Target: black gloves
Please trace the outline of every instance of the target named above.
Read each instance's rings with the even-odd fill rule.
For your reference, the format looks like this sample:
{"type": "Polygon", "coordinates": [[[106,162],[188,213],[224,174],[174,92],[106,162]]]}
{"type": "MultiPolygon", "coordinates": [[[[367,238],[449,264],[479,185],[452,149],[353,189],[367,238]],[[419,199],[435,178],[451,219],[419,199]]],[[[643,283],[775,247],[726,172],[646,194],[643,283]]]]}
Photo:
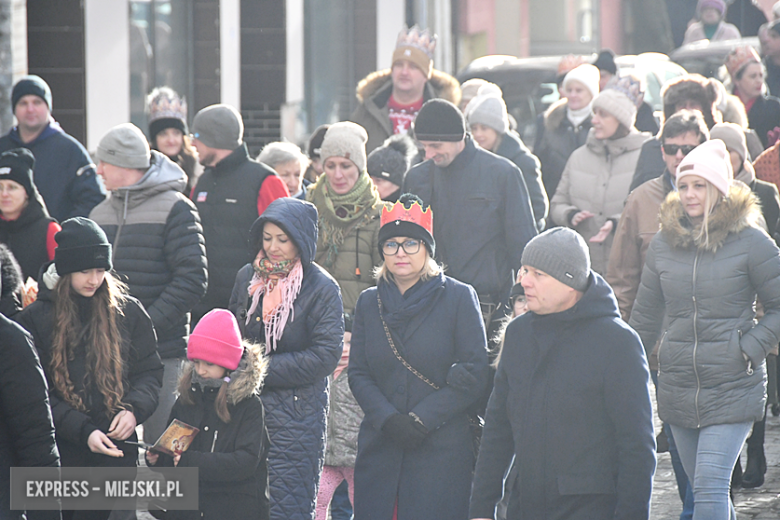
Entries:
{"type": "Polygon", "coordinates": [[[388,418],[382,426],[382,431],[398,445],[405,450],[412,450],[417,448],[421,445],[428,433],[428,431],[419,419],[406,414],[396,413],[388,418]]]}

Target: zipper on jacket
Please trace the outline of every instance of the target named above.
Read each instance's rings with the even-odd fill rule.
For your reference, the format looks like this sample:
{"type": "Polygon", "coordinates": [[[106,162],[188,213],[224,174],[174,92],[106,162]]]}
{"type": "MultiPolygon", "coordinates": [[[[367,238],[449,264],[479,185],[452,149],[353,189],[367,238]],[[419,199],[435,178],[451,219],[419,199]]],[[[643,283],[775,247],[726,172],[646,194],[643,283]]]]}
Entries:
{"type": "Polygon", "coordinates": [[[693,362],[694,373],[695,373],[697,383],[697,387],[695,395],[695,405],[697,428],[700,428],[699,398],[700,390],[701,388],[696,359],[698,343],[697,323],[698,313],[698,307],[695,295],[696,282],[697,276],[697,266],[700,252],[697,250],[694,261],[693,272],[692,299],[694,307],[693,329],[694,331],[693,362]]]}
{"type": "Polygon", "coordinates": [[[215,449],[216,441],[217,443],[218,434],[218,430],[215,430],[214,432],[213,443],[212,441],[211,452],[213,453],[215,449]]]}
{"type": "Polygon", "coordinates": [[[130,195],[129,190],[125,190],[125,196],[123,202],[123,212],[121,221],[118,226],[116,236],[115,234],[114,243],[112,249],[112,260],[115,260],[123,228],[126,222],[129,199],[130,195]]]}

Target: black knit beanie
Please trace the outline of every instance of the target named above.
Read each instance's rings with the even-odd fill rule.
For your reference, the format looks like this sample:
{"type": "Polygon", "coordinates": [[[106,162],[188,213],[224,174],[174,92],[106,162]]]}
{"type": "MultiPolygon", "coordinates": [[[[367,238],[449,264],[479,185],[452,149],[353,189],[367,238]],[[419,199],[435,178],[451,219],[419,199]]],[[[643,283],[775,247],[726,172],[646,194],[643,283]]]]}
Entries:
{"type": "Polygon", "coordinates": [[[617,67],[615,61],[615,54],[611,49],[605,49],[600,51],[597,58],[593,63],[594,66],[600,70],[604,70],[614,75],[618,74],[617,73],[617,67]]]}
{"type": "Polygon", "coordinates": [[[26,95],[35,95],[43,99],[51,112],[52,106],[52,95],[49,85],[40,77],[36,75],[29,75],[18,81],[14,86],[12,92],[12,110],[15,110],[15,106],[22,97],[26,95]]]}
{"type": "Polygon", "coordinates": [[[55,265],[57,272],[60,276],[90,269],[99,269],[112,270],[111,256],[112,252],[111,245],[102,229],[92,220],[82,217],[76,217],[67,220],[61,224],[62,230],[54,236],[57,245],[55,252],[55,265]]]}
{"type": "Polygon", "coordinates": [[[418,141],[433,141],[456,142],[461,141],[465,138],[466,130],[465,118],[459,109],[449,101],[437,98],[427,101],[422,107],[418,113],[413,124],[414,136],[418,141]]]}
{"type": "Polygon", "coordinates": [[[14,181],[23,186],[29,199],[36,198],[37,192],[33,182],[33,168],[35,163],[35,159],[31,151],[25,148],[17,148],[0,153],[0,180],[9,180],[14,181]]]}
{"type": "Polygon", "coordinates": [[[381,147],[377,148],[370,153],[367,160],[367,169],[369,176],[386,180],[401,188],[405,174],[409,168],[413,157],[417,150],[415,145],[411,138],[404,134],[399,134],[390,137],[385,141],[381,147]]]}
{"type": "MultiPolygon", "coordinates": [[[[378,239],[378,246],[380,254],[384,259],[383,248],[384,242],[394,237],[406,237],[422,241],[427,247],[431,257],[435,256],[435,242],[432,234],[420,225],[415,223],[402,220],[394,220],[384,224],[379,230],[378,239]]],[[[428,206],[424,205],[423,201],[415,195],[410,193],[405,193],[400,196],[397,204],[402,204],[404,208],[410,209],[413,203],[418,203],[424,210],[428,210],[428,206]]]]}
{"type": "Polygon", "coordinates": [[[313,160],[320,158],[322,144],[326,133],[330,125],[324,124],[314,130],[310,137],[308,144],[307,151],[309,158],[313,160]]]}

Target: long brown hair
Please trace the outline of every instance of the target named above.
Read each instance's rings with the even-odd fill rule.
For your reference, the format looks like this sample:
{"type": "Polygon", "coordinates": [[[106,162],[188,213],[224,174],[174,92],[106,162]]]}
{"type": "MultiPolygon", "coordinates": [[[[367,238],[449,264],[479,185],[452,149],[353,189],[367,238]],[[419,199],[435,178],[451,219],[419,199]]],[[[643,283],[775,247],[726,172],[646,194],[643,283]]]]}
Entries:
{"type": "Polygon", "coordinates": [[[126,286],[106,271],[104,281],[92,298],[92,310],[88,323],[82,323],[75,298],[77,294],[71,284],[71,274],[62,275],[54,289],[55,317],[55,327],[51,350],[50,367],[54,386],[66,402],[79,411],[86,413],[87,409],[69,376],[68,361],[74,359],[76,347],[82,342],[86,348],[87,376],[97,387],[103,398],[107,416],[112,417],[125,407],[122,399],[124,392],[121,347],[122,339],[117,316],[123,315],[123,307],[127,292],[126,286]]]}
{"type": "MultiPolygon", "coordinates": [[[[224,423],[229,423],[232,418],[228,409],[227,398],[228,388],[229,382],[224,380],[223,381],[216,396],[214,406],[218,416],[224,423]]],[[[192,375],[194,369],[184,372],[180,378],[178,388],[179,400],[186,405],[195,405],[194,394],[192,387],[192,375]]]]}

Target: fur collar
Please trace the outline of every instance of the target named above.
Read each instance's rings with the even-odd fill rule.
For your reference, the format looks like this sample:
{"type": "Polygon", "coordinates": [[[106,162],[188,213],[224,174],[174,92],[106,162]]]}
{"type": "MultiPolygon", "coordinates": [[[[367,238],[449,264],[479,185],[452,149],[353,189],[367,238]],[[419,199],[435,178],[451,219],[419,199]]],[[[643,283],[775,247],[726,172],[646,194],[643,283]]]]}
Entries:
{"type": "Polygon", "coordinates": [[[650,134],[641,132],[632,127],[627,135],[617,139],[599,139],[595,137],[593,128],[590,129],[586,140],[586,145],[593,153],[603,156],[618,156],[641,148],[644,143],[651,137],[650,134]]]}
{"type": "Polygon", "coordinates": [[[749,187],[740,182],[735,182],[730,186],[728,196],[720,200],[711,213],[709,220],[709,231],[707,244],[704,237],[699,238],[701,225],[692,226],[684,212],[678,191],[671,191],[659,210],[660,215],[661,231],[666,239],[673,248],[687,249],[695,246],[700,250],[714,253],[724,244],[729,234],[739,232],[749,227],[761,228],[759,224],[761,215],[759,204],[749,187]]]}
{"type": "MultiPolygon", "coordinates": [[[[451,102],[457,106],[459,104],[461,96],[460,86],[457,80],[447,73],[433,69],[431,78],[427,82],[426,88],[432,88],[434,97],[441,98],[451,102]]],[[[373,72],[368,75],[357,84],[356,95],[359,102],[363,103],[374,95],[391,82],[391,69],[386,69],[373,72]]]]}
{"type": "Polygon", "coordinates": [[[544,118],[545,130],[550,131],[556,130],[567,116],[568,99],[563,98],[550,105],[544,114],[544,118]]]}
{"type": "MultiPolygon", "coordinates": [[[[246,348],[239,364],[238,368],[229,375],[231,379],[228,385],[228,403],[233,406],[252,395],[259,395],[262,388],[263,383],[268,367],[269,362],[267,357],[262,355],[260,347],[256,346],[246,348]]],[[[182,377],[190,373],[194,370],[194,366],[191,361],[187,361],[184,366],[182,373],[182,377]]]]}

